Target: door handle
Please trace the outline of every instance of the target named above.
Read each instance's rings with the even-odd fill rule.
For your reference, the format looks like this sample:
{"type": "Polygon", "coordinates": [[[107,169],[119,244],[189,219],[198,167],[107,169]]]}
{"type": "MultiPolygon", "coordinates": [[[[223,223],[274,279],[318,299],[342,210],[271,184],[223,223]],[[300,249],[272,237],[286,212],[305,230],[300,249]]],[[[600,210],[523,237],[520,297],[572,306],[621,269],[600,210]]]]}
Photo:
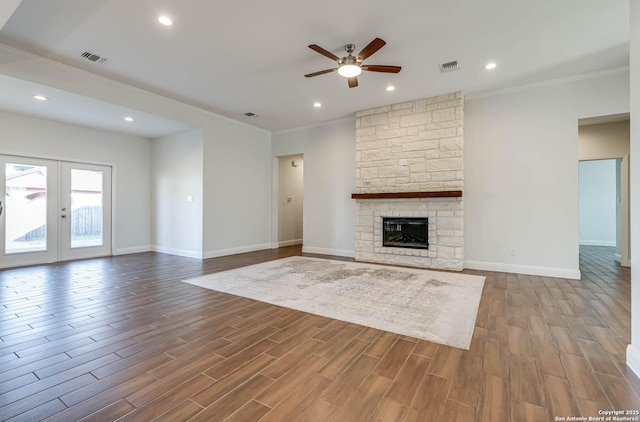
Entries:
{"type": "Polygon", "coordinates": [[[0,217],[2,214],[3,210],[2,201],[0,201],[0,217]]]}

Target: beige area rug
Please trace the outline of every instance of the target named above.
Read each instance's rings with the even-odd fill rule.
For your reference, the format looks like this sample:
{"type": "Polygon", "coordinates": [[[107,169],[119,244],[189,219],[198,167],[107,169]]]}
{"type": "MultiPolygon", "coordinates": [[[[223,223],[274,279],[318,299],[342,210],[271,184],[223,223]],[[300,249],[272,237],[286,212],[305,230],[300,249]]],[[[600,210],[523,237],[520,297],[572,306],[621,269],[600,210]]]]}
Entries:
{"type": "Polygon", "coordinates": [[[187,280],[183,282],[210,289],[348,322],[362,325],[468,350],[470,344],[485,277],[470,275],[321,259],[296,256],[187,280]]]}

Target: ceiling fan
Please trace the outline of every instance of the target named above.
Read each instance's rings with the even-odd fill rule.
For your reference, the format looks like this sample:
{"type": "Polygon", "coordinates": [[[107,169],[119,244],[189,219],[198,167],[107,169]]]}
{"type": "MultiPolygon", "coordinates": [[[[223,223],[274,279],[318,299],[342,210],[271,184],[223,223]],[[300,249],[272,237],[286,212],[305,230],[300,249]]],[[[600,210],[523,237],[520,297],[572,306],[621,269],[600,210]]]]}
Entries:
{"type": "Polygon", "coordinates": [[[363,65],[362,62],[385,45],[385,41],[379,38],[375,38],[354,57],[352,54],[355,49],[355,44],[346,44],[344,48],[349,55],[341,58],[330,52],[315,44],[307,46],[317,52],[337,62],[338,67],[324,70],[304,75],[307,78],[337,71],[342,76],[348,78],[348,84],[350,89],[358,86],[357,76],[360,75],[363,70],[368,71],[390,73],[397,73],[401,71],[401,66],[375,65],[363,65]]]}

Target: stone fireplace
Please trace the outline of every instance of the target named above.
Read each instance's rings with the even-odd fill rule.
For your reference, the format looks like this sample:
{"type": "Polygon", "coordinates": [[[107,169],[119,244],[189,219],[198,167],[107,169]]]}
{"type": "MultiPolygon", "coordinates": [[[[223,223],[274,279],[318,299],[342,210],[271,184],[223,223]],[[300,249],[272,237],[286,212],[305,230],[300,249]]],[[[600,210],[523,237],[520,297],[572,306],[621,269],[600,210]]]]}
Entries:
{"type": "Polygon", "coordinates": [[[460,92],[357,112],[356,118],[356,191],[352,196],[357,202],[355,260],[429,268],[462,270],[464,261],[464,211],[462,193],[464,183],[463,160],[463,96],[460,92]],[[400,246],[396,243],[385,241],[385,219],[407,220],[416,219],[429,219],[426,228],[426,248],[400,246]]]}

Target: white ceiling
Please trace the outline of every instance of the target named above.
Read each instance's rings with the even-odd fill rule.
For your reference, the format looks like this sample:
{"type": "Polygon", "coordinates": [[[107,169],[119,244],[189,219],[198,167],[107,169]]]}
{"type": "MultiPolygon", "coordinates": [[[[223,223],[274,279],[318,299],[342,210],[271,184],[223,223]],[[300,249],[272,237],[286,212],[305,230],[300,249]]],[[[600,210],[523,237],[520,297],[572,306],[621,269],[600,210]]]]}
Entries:
{"type": "Polygon", "coordinates": [[[351,115],[358,110],[460,90],[472,94],[620,67],[629,65],[629,0],[546,0],[530,1],[498,0],[401,0],[397,1],[379,0],[286,0],[230,2],[162,0],[54,0],[23,0],[0,32],[0,43],[40,55],[272,131],[311,125],[351,115]],[[358,51],[375,37],[383,38],[388,44],[367,60],[367,64],[402,65],[400,74],[362,73],[358,88],[348,89],[346,80],[334,73],[307,79],[304,74],[336,66],[332,61],[306,47],[313,42],[342,57],[344,43],[354,43],[358,51]],[[79,58],[85,49],[110,60],[102,66],[79,58]],[[458,59],[462,69],[440,74],[438,64],[458,59]],[[175,23],[171,28],[157,24],[159,14],[169,14],[175,23]],[[490,72],[482,68],[489,61],[497,61],[498,68],[490,72]],[[249,119],[242,114],[251,111],[261,116],[249,119]],[[396,92],[385,92],[388,84],[396,85],[396,92]],[[320,109],[313,108],[314,101],[323,103],[320,109]]]}
{"type": "Polygon", "coordinates": [[[128,108],[123,107],[45,86],[6,76],[0,74],[0,110],[8,111],[35,116],[64,123],[75,124],[148,138],[155,138],[170,134],[184,131],[193,128],[186,124],[128,108]],[[47,97],[50,101],[38,101],[33,98],[34,94],[47,97]],[[133,122],[124,121],[124,117],[133,117],[133,122]]]}

